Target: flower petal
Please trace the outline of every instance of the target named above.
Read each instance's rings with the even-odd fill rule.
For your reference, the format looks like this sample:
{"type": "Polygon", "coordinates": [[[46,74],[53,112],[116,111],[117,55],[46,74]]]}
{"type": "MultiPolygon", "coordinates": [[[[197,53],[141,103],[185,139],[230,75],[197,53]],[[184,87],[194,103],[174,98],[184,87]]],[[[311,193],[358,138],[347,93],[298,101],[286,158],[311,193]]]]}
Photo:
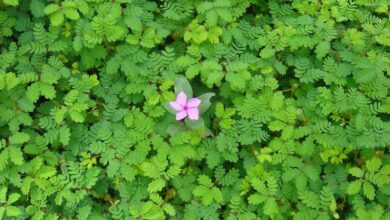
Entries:
{"type": "Polygon", "coordinates": [[[183,110],[183,106],[178,103],[179,102],[174,101],[169,103],[172,108],[178,111],[182,111],[183,110]]]}
{"type": "Polygon", "coordinates": [[[197,108],[192,108],[187,110],[188,115],[191,120],[198,120],[199,118],[199,109],[197,108]]]}
{"type": "Polygon", "coordinates": [[[181,120],[187,116],[187,112],[183,110],[183,111],[178,112],[176,115],[176,120],[181,120]]]}
{"type": "Polygon", "coordinates": [[[186,95],[183,91],[179,93],[176,99],[176,102],[181,105],[183,106],[187,104],[187,97],[186,95]]]}
{"type": "Polygon", "coordinates": [[[197,98],[192,98],[188,100],[187,106],[190,108],[195,108],[199,106],[201,102],[201,100],[197,98]]]}

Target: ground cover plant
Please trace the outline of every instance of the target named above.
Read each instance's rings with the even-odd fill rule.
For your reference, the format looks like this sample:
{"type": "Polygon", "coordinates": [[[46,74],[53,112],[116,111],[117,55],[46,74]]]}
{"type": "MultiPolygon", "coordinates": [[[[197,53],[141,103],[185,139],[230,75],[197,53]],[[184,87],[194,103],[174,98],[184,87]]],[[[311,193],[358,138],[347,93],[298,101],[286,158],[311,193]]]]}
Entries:
{"type": "Polygon", "coordinates": [[[190,220],[315,219],[390,220],[390,139],[389,54],[390,38],[389,1],[385,0],[182,0],[178,1],[168,0],[0,0],[0,219],[54,220],[59,219],[103,220],[108,219],[140,220],[165,219],[190,220]]]}

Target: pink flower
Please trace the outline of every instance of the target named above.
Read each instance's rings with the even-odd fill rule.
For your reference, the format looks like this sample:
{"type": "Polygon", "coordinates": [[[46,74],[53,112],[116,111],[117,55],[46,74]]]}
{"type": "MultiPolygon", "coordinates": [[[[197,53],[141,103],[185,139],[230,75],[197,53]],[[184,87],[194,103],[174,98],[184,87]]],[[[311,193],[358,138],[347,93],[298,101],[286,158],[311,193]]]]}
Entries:
{"type": "Polygon", "coordinates": [[[197,98],[192,98],[187,101],[187,97],[185,93],[182,90],[177,96],[176,101],[170,102],[170,106],[179,112],[176,115],[176,120],[181,120],[188,116],[191,120],[198,120],[199,116],[199,110],[198,108],[201,102],[201,100],[197,98]]]}

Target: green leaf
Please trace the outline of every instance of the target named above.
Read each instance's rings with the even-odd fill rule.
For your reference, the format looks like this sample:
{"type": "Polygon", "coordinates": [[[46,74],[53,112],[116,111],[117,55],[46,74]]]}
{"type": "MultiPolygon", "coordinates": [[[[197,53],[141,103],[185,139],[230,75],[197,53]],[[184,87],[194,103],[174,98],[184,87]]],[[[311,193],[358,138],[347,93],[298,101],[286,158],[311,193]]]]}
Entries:
{"type": "Polygon", "coordinates": [[[19,208],[15,206],[9,206],[6,208],[6,212],[7,216],[11,217],[15,217],[21,214],[21,212],[19,208]]]}
{"type": "Polygon", "coordinates": [[[11,136],[10,141],[11,143],[16,144],[22,144],[27,142],[31,139],[30,138],[29,134],[22,132],[19,132],[15,133],[11,136]]]}
{"type": "Polygon", "coordinates": [[[10,159],[14,164],[18,165],[22,165],[24,162],[23,154],[19,147],[10,146],[12,147],[9,147],[9,155],[10,159]]]}
{"type": "Polygon", "coordinates": [[[80,51],[83,46],[81,37],[80,36],[76,36],[75,38],[74,36],[72,47],[73,45],[73,49],[78,52],[79,51],[80,51]]]}
{"type": "Polygon", "coordinates": [[[224,73],[220,71],[213,71],[211,72],[207,72],[207,74],[202,74],[202,77],[206,78],[206,85],[210,88],[214,87],[212,86],[214,85],[219,86],[221,85],[221,81],[224,77],[224,73]]]}
{"type": "Polygon", "coordinates": [[[260,56],[265,59],[268,58],[272,57],[275,53],[275,50],[273,48],[269,47],[266,47],[260,52],[260,56]]]}
{"type": "Polygon", "coordinates": [[[248,78],[240,74],[232,72],[228,72],[225,77],[226,81],[230,83],[231,88],[235,90],[240,90],[244,89],[246,85],[246,80],[247,82],[248,78]]]}
{"type": "Polygon", "coordinates": [[[225,112],[223,104],[219,102],[219,103],[216,104],[216,109],[215,107],[216,111],[215,109],[215,115],[218,117],[222,117],[224,116],[224,112],[225,112]]]}
{"type": "Polygon", "coordinates": [[[8,150],[2,150],[4,151],[0,152],[0,171],[4,169],[7,165],[8,164],[9,152],[8,150]]]}
{"type": "Polygon", "coordinates": [[[57,82],[61,76],[60,77],[59,73],[54,72],[54,70],[50,67],[46,65],[42,68],[41,81],[42,82],[49,84],[52,84],[57,83],[57,82]]]}
{"type": "Polygon", "coordinates": [[[69,113],[69,115],[74,122],[80,123],[84,122],[84,116],[80,113],[74,110],[70,110],[69,113]]]}
{"type": "Polygon", "coordinates": [[[203,129],[205,127],[204,120],[201,118],[200,118],[197,120],[192,120],[187,117],[184,121],[186,126],[187,126],[192,129],[203,129]]]}
{"type": "Polygon", "coordinates": [[[42,166],[41,169],[39,169],[36,173],[37,176],[43,178],[48,178],[55,175],[56,173],[56,168],[48,166],[42,166]]]}
{"type": "Polygon", "coordinates": [[[375,189],[374,187],[370,182],[366,181],[363,184],[363,192],[366,197],[370,200],[374,200],[375,196],[375,189]]]}
{"type": "Polygon", "coordinates": [[[207,187],[203,186],[199,186],[195,188],[193,192],[194,195],[199,197],[203,197],[204,195],[208,193],[208,191],[209,191],[207,187]]]}
{"type": "Polygon", "coordinates": [[[364,173],[360,168],[354,167],[352,168],[350,168],[348,172],[352,175],[356,177],[361,178],[364,174],[364,173]]]}
{"type": "MultiPolygon", "coordinates": [[[[191,34],[188,34],[188,36],[190,36],[195,43],[199,44],[203,42],[207,39],[208,35],[208,34],[204,26],[202,25],[198,25],[192,30],[191,34]]],[[[187,41],[189,41],[189,37],[187,37],[187,32],[184,37],[186,38],[183,38],[187,41]]]]}
{"type": "Polygon", "coordinates": [[[7,203],[9,205],[13,204],[15,202],[20,198],[20,194],[16,193],[11,193],[9,196],[7,203]]]}
{"type": "Polygon", "coordinates": [[[270,105],[271,109],[274,110],[278,110],[282,109],[285,101],[284,98],[283,94],[280,92],[276,92],[278,93],[274,93],[271,100],[270,105]]]}
{"type": "Polygon", "coordinates": [[[202,195],[202,203],[206,206],[210,205],[212,203],[213,199],[213,195],[208,191],[206,192],[202,195]]]}
{"type": "Polygon", "coordinates": [[[54,120],[55,120],[57,124],[61,124],[61,122],[63,122],[65,115],[67,111],[67,109],[65,108],[59,108],[61,109],[57,109],[54,115],[54,120]]]}
{"type": "Polygon", "coordinates": [[[70,130],[67,126],[63,126],[65,127],[62,127],[59,129],[60,133],[60,140],[62,144],[67,145],[69,144],[70,138],[70,130]]]}
{"type": "Polygon", "coordinates": [[[40,95],[40,90],[39,83],[35,83],[31,85],[32,86],[27,87],[27,91],[26,94],[29,99],[33,102],[36,102],[38,99],[40,95]]]}
{"type": "Polygon", "coordinates": [[[44,12],[44,13],[48,15],[53,13],[59,10],[61,8],[56,4],[49,4],[49,5],[45,7],[44,12]]]}
{"type": "Polygon", "coordinates": [[[50,15],[50,21],[53,26],[58,26],[62,24],[64,20],[64,13],[63,15],[62,11],[57,11],[50,15]]]}
{"type": "Polygon", "coordinates": [[[250,196],[249,195],[248,200],[249,204],[256,205],[260,204],[266,201],[267,200],[266,196],[265,196],[258,194],[254,194],[250,196]]]}
{"type": "Polygon", "coordinates": [[[281,137],[283,140],[287,140],[291,138],[294,132],[294,127],[289,125],[287,127],[286,125],[283,129],[281,137]]]}
{"type": "Polygon", "coordinates": [[[130,27],[133,31],[138,32],[142,31],[143,26],[142,23],[141,19],[139,17],[133,16],[126,16],[125,19],[126,25],[127,23],[128,27],[130,27]]]}
{"type": "Polygon", "coordinates": [[[119,169],[120,169],[120,164],[118,160],[112,160],[109,162],[109,166],[107,168],[107,173],[108,177],[112,178],[113,177],[117,174],[119,169]]]}
{"type": "Polygon", "coordinates": [[[198,97],[201,101],[201,103],[199,107],[199,113],[202,114],[207,111],[211,104],[210,99],[214,96],[216,95],[213,93],[206,93],[198,97]]]}
{"type": "Polygon", "coordinates": [[[285,123],[281,122],[283,121],[275,120],[268,124],[269,129],[272,131],[278,131],[282,130],[285,126],[285,123]]]}
{"type": "Polygon", "coordinates": [[[130,182],[131,182],[135,179],[135,175],[136,175],[133,168],[131,166],[125,165],[121,165],[120,169],[121,175],[124,179],[130,182]]]}
{"type": "Polygon", "coordinates": [[[19,2],[18,0],[3,0],[3,1],[5,5],[16,6],[20,3],[19,2]]]}
{"type": "Polygon", "coordinates": [[[304,204],[308,207],[316,209],[319,207],[320,203],[319,203],[320,201],[318,195],[316,193],[309,191],[299,192],[299,199],[301,199],[304,204]]]}
{"type": "Polygon", "coordinates": [[[210,187],[212,186],[212,182],[210,178],[208,176],[204,175],[200,175],[198,179],[198,180],[201,185],[210,187]]]}
{"type": "Polygon", "coordinates": [[[7,199],[7,194],[8,188],[4,187],[3,186],[0,190],[0,203],[6,203],[7,199]]]}
{"type": "Polygon", "coordinates": [[[169,102],[167,102],[163,104],[163,107],[170,113],[176,115],[176,113],[179,111],[177,111],[170,106],[169,102]]]}
{"type": "Polygon", "coordinates": [[[219,38],[223,33],[223,29],[219,27],[213,27],[209,29],[208,36],[209,41],[213,44],[218,44],[219,42],[219,38]]]}
{"type": "Polygon", "coordinates": [[[356,194],[360,192],[361,186],[362,185],[361,181],[357,180],[354,181],[350,183],[349,184],[347,189],[347,193],[351,195],[352,195],[356,194]]]}
{"type": "Polygon", "coordinates": [[[186,77],[190,79],[192,79],[200,73],[201,69],[201,65],[197,64],[193,65],[190,65],[192,66],[188,67],[185,73],[186,77]]]}
{"type": "Polygon", "coordinates": [[[275,200],[273,199],[267,199],[264,206],[264,214],[265,214],[271,217],[272,219],[276,214],[280,213],[279,212],[278,206],[275,200]]]}
{"type": "Polygon", "coordinates": [[[19,84],[20,82],[19,78],[17,77],[16,77],[15,73],[10,72],[5,75],[5,79],[8,91],[9,90],[13,88],[19,84]]]}
{"type": "Polygon", "coordinates": [[[374,172],[378,171],[382,164],[381,160],[379,158],[375,157],[371,159],[366,162],[366,167],[369,172],[374,172]]]}
{"type": "Polygon", "coordinates": [[[27,195],[30,191],[31,185],[33,181],[33,178],[29,177],[26,177],[23,181],[23,183],[21,187],[21,190],[24,195],[27,195]]]}
{"type": "Polygon", "coordinates": [[[175,81],[174,88],[175,94],[177,95],[182,91],[186,94],[187,98],[188,99],[193,97],[193,93],[192,88],[188,80],[183,76],[179,75],[176,79],[175,81]]]}
{"type": "Polygon", "coordinates": [[[77,10],[73,8],[68,7],[63,9],[63,13],[64,13],[66,17],[72,20],[77,20],[81,17],[80,16],[77,10]]]}
{"type": "Polygon", "coordinates": [[[321,59],[327,55],[330,49],[330,45],[329,41],[321,41],[317,46],[315,50],[316,54],[318,59],[321,59]]]}
{"type": "Polygon", "coordinates": [[[75,1],[63,1],[62,4],[62,8],[75,8],[77,6],[75,1]]]}
{"type": "Polygon", "coordinates": [[[38,0],[31,0],[30,5],[31,13],[32,13],[34,17],[39,18],[43,17],[45,15],[44,11],[45,7],[45,5],[42,1],[38,0]]]}
{"type": "Polygon", "coordinates": [[[26,97],[23,98],[19,100],[18,99],[18,104],[21,110],[25,112],[32,112],[34,110],[35,106],[33,102],[26,97]]]}
{"type": "Polygon", "coordinates": [[[172,136],[176,134],[186,130],[185,124],[182,122],[177,122],[179,121],[172,123],[168,126],[167,131],[167,133],[171,135],[172,136]]]}
{"type": "Polygon", "coordinates": [[[40,88],[41,96],[42,94],[45,98],[50,99],[50,100],[55,98],[56,94],[56,90],[55,90],[54,86],[53,86],[49,84],[44,83],[40,83],[40,88]]]}
{"type": "Polygon", "coordinates": [[[211,191],[211,195],[212,194],[215,201],[220,203],[221,202],[223,201],[223,196],[220,190],[221,189],[219,189],[215,187],[213,187],[211,191]]]}
{"type": "Polygon", "coordinates": [[[165,180],[161,179],[157,179],[153,180],[153,181],[149,183],[148,188],[148,192],[152,193],[161,191],[165,186],[166,182],[165,180]]]}
{"type": "Polygon", "coordinates": [[[176,214],[175,208],[170,204],[166,203],[167,204],[164,204],[163,208],[166,213],[171,216],[175,216],[176,214]]]}
{"type": "Polygon", "coordinates": [[[5,207],[0,206],[0,219],[3,219],[4,214],[6,210],[5,207]]]}
{"type": "Polygon", "coordinates": [[[82,220],[88,220],[88,218],[91,214],[92,208],[90,205],[87,205],[83,206],[84,207],[78,209],[77,212],[78,212],[77,219],[82,220]]]}

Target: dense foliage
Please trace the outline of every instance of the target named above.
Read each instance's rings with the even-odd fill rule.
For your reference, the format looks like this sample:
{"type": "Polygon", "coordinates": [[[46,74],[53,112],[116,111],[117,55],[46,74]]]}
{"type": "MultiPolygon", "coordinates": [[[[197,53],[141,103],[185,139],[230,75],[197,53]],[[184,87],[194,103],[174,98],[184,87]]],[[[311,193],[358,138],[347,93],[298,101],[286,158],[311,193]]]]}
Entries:
{"type": "Polygon", "coordinates": [[[213,1],[191,0],[64,0],[0,0],[0,219],[95,219],[172,219],[183,220],[210,219],[248,220],[255,219],[322,219],[379,220],[390,219],[390,116],[389,78],[390,70],[390,37],[389,0],[217,0],[213,1]],[[175,83],[185,78],[190,82],[194,98],[206,93],[207,110],[201,112],[202,127],[188,121],[186,129],[172,129],[172,123],[178,123],[165,104],[176,99],[175,83]]]}

